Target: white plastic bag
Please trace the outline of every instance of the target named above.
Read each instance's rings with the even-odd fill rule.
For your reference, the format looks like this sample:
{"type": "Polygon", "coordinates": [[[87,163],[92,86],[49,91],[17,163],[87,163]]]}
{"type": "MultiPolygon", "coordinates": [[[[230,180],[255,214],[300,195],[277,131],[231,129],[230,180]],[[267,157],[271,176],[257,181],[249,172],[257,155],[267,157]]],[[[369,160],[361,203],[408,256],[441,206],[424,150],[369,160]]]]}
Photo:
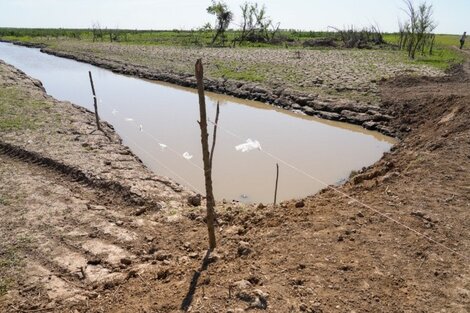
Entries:
{"type": "Polygon", "coordinates": [[[183,157],[188,160],[190,160],[194,157],[191,155],[187,152],[184,152],[186,153],[183,153],[183,157]]]}
{"type": "Polygon", "coordinates": [[[247,139],[245,143],[238,145],[234,148],[238,151],[244,152],[248,152],[256,149],[261,150],[261,146],[259,142],[256,140],[247,139]]]}

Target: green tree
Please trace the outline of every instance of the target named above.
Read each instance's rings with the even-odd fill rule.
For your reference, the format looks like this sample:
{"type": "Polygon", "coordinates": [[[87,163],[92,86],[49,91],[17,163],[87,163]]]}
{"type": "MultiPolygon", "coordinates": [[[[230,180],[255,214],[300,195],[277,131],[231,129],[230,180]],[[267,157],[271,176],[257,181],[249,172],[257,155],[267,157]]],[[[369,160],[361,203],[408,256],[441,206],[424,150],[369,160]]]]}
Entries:
{"type": "Polygon", "coordinates": [[[233,19],[233,13],[229,9],[226,3],[222,1],[217,1],[213,0],[212,5],[207,8],[208,13],[216,16],[216,23],[215,30],[216,32],[212,40],[211,45],[212,45],[217,41],[220,37],[223,45],[225,42],[225,33],[233,19]]]}

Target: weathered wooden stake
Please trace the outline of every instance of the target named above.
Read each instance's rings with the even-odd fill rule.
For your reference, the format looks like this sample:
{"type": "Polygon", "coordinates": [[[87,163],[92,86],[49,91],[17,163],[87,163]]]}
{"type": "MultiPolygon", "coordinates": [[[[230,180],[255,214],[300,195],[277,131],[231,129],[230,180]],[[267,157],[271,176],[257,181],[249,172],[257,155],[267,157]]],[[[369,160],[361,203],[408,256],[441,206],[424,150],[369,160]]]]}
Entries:
{"type": "Polygon", "coordinates": [[[95,89],[94,85],[91,71],[89,71],[89,77],[91,85],[93,95],[94,99],[94,105],[95,115],[97,127],[98,130],[101,131],[100,121],[98,113],[97,97],[96,96],[95,89]]]}
{"type": "Polygon", "coordinates": [[[206,108],[203,78],[203,67],[201,59],[198,59],[195,65],[195,71],[197,82],[200,112],[200,119],[199,123],[201,131],[201,139],[202,147],[205,178],[207,209],[207,222],[208,230],[210,251],[216,248],[216,241],[214,225],[215,212],[214,214],[215,200],[213,194],[212,181],[211,172],[212,174],[211,161],[209,151],[208,137],[206,108]]]}
{"type": "Polygon", "coordinates": [[[278,186],[279,174],[279,165],[280,164],[276,163],[276,180],[275,185],[274,202],[274,207],[276,207],[277,197],[278,186]]]}
{"type": "Polygon", "coordinates": [[[211,150],[210,155],[210,166],[212,170],[212,164],[216,141],[217,129],[219,119],[220,109],[220,104],[218,100],[217,104],[215,122],[213,132],[213,138],[211,150]]]}

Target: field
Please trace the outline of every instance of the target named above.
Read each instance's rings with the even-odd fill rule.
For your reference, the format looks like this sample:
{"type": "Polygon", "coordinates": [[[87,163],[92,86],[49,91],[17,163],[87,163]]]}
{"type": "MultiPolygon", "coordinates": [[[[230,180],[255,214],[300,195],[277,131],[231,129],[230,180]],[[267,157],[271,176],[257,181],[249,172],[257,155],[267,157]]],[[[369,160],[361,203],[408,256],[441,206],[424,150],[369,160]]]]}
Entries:
{"type": "MultiPolygon", "coordinates": [[[[441,34],[436,36],[435,43],[436,48],[434,51],[433,55],[418,55],[416,62],[420,64],[424,64],[432,66],[438,68],[443,69],[447,69],[450,65],[462,63],[465,57],[454,48],[459,45],[460,36],[456,35],[449,35],[441,34]]],[[[384,39],[388,42],[393,44],[397,44],[398,40],[398,35],[394,34],[384,34],[384,39]]]]}
{"type": "MultiPolygon", "coordinates": [[[[116,42],[127,45],[136,45],[194,47],[206,47],[210,45],[213,35],[213,31],[200,30],[144,31],[109,29],[102,29],[102,38],[96,40],[102,42],[116,42]]],[[[67,39],[79,40],[86,42],[93,42],[93,31],[89,29],[24,29],[0,28],[0,38],[7,40],[15,40],[27,42],[48,42],[52,40],[67,39]]],[[[328,32],[281,30],[278,35],[279,39],[275,43],[247,42],[241,46],[249,49],[258,47],[277,49],[303,50],[303,44],[307,41],[328,38],[333,38],[340,46],[338,33],[334,31],[328,32]]],[[[455,51],[451,46],[457,46],[460,36],[440,34],[436,36],[435,47],[435,53],[430,56],[421,56],[417,58],[418,63],[425,64],[441,69],[445,69],[453,64],[463,62],[462,55],[455,51]]],[[[398,34],[384,33],[382,35],[387,45],[370,46],[375,49],[395,50],[398,42],[398,34]]],[[[233,46],[234,39],[240,36],[240,31],[230,30],[226,34],[227,39],[225,45],[233,46]]],[[[326,49],[321,47],[313,49],[326,49]]]]}
{"type": "MultiPolygon", "coordinates": [[[[181,46],[208,46],[211,42],[213,35],[213,31],[201,30],[193,30],[189,31],[185,30],[157,31],[151,30],[147,31],[143,31],[111,29],[102,29],[103,37],[96,41],[113,41],[127,44],[154,45],[181,46]]],[[[26,29],[0,28],[0,36],[6,38],[14,38],[29,41],[41,40],[45,38],[53,38],[57,39],[62,38],[77,39],[87,41],[93,41],[93,30],[89,29],[26,29]]],[[[298,45],[305,40],[328,37],[334,33],[325,32],[285,30],[279,33],[281,40],[277,43],[273,44],[259,43],[246,43],[245,46],[252,47],[286,47],[298,45]]],[[[227,32],[227,44],[231,42],[239,35],[239,31],[231,30],[227,32]]]]}

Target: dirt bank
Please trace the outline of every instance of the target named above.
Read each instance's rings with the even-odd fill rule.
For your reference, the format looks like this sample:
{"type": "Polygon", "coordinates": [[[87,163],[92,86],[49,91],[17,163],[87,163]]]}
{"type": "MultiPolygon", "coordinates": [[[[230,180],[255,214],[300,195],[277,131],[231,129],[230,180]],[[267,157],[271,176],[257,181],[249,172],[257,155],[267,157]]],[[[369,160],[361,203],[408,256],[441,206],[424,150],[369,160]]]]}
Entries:
{"type": "MultiPolygon", "coordinates": [[[[333,190],[327,190],[301,201],[287,201],[276,208],[220,203],[217,233],[219,248],[205,259],[206,233],[203,210],[186,207],[184,192],[176,192],[174,185],[150,174],[126,148],[121,146],[108,125],[107,130],[112,139],[94,132],[92,114],[70,104],[58,102],[44,95],[39,83],[2,64],[0,68],[1,101],[21,108],[22,119],[2,124],[1,141],[30,152],[26,153],[4,145],[0,150],[0,236],[0,292],[0,312],[178,312],[182,307],[191,312],[241,312],[245,311],[294,312],[468,312],[470,308],[470,271],[468,255],[470,248],[470,130],[468,126],[470,93],[469,76],[461,69],[455,71],[454,76],[439,78],[399,78],[380,85],[384,111],[395,116],[390,126],[402,132],[404,140],[375,165],[360,173],[338,190],[364,203],[367,207],[333,190]],[[53,166],[46,158],[84,173],[90,180],[77,179],[61,166],[53,166]],[[99,179],[121,185],[125,193],[100,187],[92,182],[99,179]],[[34,111],[21,107],[19,103],[30,103],[34,111]]],[[[3,116],[16,117],[14,112],[3,116]]]]}
{"type": "Polygon", "coordinates": [[[143,199],[135,201],[143,203],[148,199],[155,199],[156,194],[167,193],[169,197],[161,200],[170,200],[175,192],[183,192],[183,188],[170,180],[153,175],[132,153],[129,149],[121,144],[121,139],[115,134],[111,125],[103,122],[104,133],[97,131],[93,113],[81,107],[65,102],[60,102],[45,94],[41,82],[32,79],[19,70],[13,68],[0,61],[4,106],[2,107],[5,120],[3,124],[6,128],[1,134],[0,141],[3,149],[12,150],[23,150],[39,155],[26,158],[44,158],[43,163],[48,163],[47,159],[57,162],[58,166],[64,165],[64,171],[71,171],[76,170],[85,180],[96,183],[110,181],[110,185],[122,184],[122,189],[131,193],[136,181],[153,181],[157,182],[155,190],[147,189],[152,187],[136,188],[135,197],[143,199]],[[16,125],[8,125],[9,120],[15,121],[20,118],[20,122],[16,125]],[[115,182],[116,177],[120,182],[115,182]]]}
{"type": "Polygon", "coordinates": [[[390,116],[380,103],[378,84],[382,80],[404,74],[413,75],[442,76],[443,72],[429,67],[414,65],[404,60],[400,53],[395,51],[333,50],[306,50],[301,52],[298,58],[293,51],[281,49],[235,49],[189,48],[126,45],[119,44],[78,42],[71,40],[60,40],[51,42],[46,40],[42,43],[33,43],[15,42],[30,47],[40,47],[43,52],[88,63],[120,73],[194,88],[196,84],[193,74],[194,61],[198,58],[204,58],[206,70],[205,86],[207,90],[240,98],[260,101],[286,109],[326,119],[351,123],[392,136],[396,135],[393,128],[389,127],[390,116]]]}
{"type": "Polygon", "coordinates": [[[159,216],[171,211],[187,210],[187,197],[192,193],[169,179],[152,174],[121,141],[110,125],[102,122],[103,132],[95,132],[94,114],[70,103],[60,102],[46,95],[40,82],[30,78],[20,71],[0,61],[0,210],[2,218],[0,225],[0,278],[1,312],[21,311],[21,307],[34,307],[41,303],[69,299],[73,302],[84,297],[86,284],[100,285],[124,279],[125,271],[120,268],[120,258],[129,258],[133,261],[132,253],[124,250],[118,246],[138,239],[141,235],[135,232],[145,227],[155,227],[159,216]],[[74,282],[79,269],[87,280],[84,284],[74,282]],[[101,260],[98,265],[86,266],[92,255],[101,260]],[[5,303],[11,296],[15,299],[11,306],[5,307],[5,303]],[[142,215],[155,217],[148,220],[141,220],[142,215]]]}

